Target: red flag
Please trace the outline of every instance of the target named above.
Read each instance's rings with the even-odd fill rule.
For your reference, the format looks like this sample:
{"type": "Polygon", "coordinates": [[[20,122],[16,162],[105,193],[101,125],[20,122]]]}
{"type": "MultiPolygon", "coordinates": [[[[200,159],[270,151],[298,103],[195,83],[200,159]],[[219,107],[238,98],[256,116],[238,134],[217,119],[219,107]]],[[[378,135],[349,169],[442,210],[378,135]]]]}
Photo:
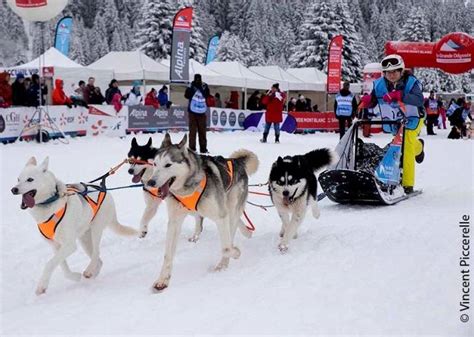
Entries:
{"type": "Polygon", "coordinates": [[[328,65],[327,88],[327,93],[335,93],[339,92],[340,88],[341,77],[342,59],[343,39],[343,35],[336,35],[331,41],[329,45],[328,56],[328,65]]]}

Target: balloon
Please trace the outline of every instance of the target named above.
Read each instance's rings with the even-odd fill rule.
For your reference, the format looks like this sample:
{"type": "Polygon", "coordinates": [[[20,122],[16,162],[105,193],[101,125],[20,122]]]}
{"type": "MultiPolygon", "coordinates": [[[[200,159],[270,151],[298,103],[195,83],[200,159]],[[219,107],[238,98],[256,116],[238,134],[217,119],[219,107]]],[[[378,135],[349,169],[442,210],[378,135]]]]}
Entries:
{"type": "Polygon", "coordinates": [[[28,21],[48,21],[56,16],[64,9],[68,2],[68,0],[7,0],[8,4],[16,14],[17,14],[22,18],[28,21]]]}

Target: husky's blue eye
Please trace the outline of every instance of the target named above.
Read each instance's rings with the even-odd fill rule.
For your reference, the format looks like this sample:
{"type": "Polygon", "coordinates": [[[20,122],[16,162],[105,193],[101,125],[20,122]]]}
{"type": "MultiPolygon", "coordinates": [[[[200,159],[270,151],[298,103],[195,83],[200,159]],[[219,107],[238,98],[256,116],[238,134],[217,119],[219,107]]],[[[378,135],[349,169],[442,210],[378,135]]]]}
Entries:
{"type": "Polygon", "coordinates": [[[165,168],[168,168],[172,166],[173,165],[169,163],[165,165],[165,168]]]}
{"type": "Polygon", "coordinates": [[[29,178],[28,177],[27,182],[32,182],[35,180],[33,178],[29,178]]]}

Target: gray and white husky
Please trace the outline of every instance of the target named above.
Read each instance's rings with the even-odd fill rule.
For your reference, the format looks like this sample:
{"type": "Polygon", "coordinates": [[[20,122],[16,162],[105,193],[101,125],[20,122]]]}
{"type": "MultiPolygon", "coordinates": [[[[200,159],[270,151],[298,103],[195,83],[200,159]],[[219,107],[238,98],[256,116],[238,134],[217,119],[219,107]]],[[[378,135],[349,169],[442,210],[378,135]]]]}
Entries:
{"type": "Polygon", "coordinates": [[[78,194],[77,191],[84,191],[84,186],[79,184],[67,186],[55,177],[48,169],[48,157],[39,166],[33,156],[26,164],[18,179],[18,183],[10,191],[15,195],[22,195],[21,209],[29,209],[38,226],[39,231],[51,245],[54,251],[54,255],[46,264],[36,290],[36,294],[40,295],[46,292],[53,271],[60,265],[66,278],[75,281],[80,281],[81,274],[70,270],[66,260],[70,255],[76,251],[78,239],[90,259],[90,263],[84,271],[82,276],[89,278],[97,276],[103,263],[100,258],[100,242],[105,227],[109,226],[118,234],[129,236],[134,236],[138,233],[132,228],[121,225],[117,219],[115,205],[111,195],[105,192],[91,194],[91,196],[78,194]],[[73,192],[70,188],[74,188],[73,192]]]}
{"type": "Polygon", "coordinates": [[[241,252],[233,243],[236,230],[238,227],[244,236],[250,237],[251,233],[241,220],[248,194],[248,176],[256,172],[259,163],[256,154],[246,150],[239,150],[235,152],[228,158],[199,155],[187,148],[187,135],[185,135],[179,144],[172,144],[170,135],[166,134],[154,161],[155,167],[154,172],[147,184],[153,187],[159,187],[163,197],[167,197],[168,218],[168,225],[164,260],[159,278],[153,285],[154,289],[160,291],[166,288],[169,284],[178,238],[184,218],[190,213],[196,213],[215,222],[217,226],[220,238],[222,251],[222,258],[215,268],[220,271],[228,266],[230,258],[239,259],[241,252]]]}
{"type": "Polygon", "coordinates": [[[297,237],[297,230],[299,226],[304,219],[308,207],[311,207],[314,218],[319,218],[320,214],[317,202],[317,179],[314,172],[334,162],[337,155],[328,149],[319,149],[307,153],[303,155],[280,157],[273,163],[269,177],[269,193],[281,219],[282,225],[280,232],[281,241],[278,247],[283,254],[288,250],[289,239],[297,237]]]}

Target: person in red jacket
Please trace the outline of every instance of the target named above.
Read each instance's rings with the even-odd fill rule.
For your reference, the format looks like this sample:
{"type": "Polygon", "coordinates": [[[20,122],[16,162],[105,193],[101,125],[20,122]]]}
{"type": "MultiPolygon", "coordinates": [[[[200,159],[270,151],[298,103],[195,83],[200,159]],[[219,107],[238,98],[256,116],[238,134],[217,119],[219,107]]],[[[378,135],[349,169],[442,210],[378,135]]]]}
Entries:
{"type": "Polygon", "coordinates": [[[264,130],[263,137],[260,141],[263,143],[266,143],[270,128],[273,123],[275,133],[275,143],[279,143],[280,131],[280,124],[283,119],[282,115],[285,103],[286,97],[285,93],[280,91],[279,87],[279,83],[275,83],[262,99],[262,104],[266,106],[265,119],[266,124],[264,130]]]}
{"type": "Polygon", "coordinates": [[[12,104],[12,88],[10,84],[9,85],[10,78],[10,74],[6,72],[2,72],[1,74],[0,72],[0,108],[7,108],[11,106],[12,104]]]}
{"type": "Polygon", "coordinates": [[[153,87],[150,92],[146,95],[145,100],[145,105],[149,106],[153,106],[156,109],[158,109],[160,105],[158,100],[157,97],[157,93],[155,89],[153,87]]]}
{"type": "Polygon", "coordinates": [[[64,87],[64,83],[62,79],[57,78],[55,81],[55,89],[53,90],[52,99],[52,104],[55,105],[66,105],[70,108],[72,108],[72,101],[65,93],[63,87],[64,87]]]}

